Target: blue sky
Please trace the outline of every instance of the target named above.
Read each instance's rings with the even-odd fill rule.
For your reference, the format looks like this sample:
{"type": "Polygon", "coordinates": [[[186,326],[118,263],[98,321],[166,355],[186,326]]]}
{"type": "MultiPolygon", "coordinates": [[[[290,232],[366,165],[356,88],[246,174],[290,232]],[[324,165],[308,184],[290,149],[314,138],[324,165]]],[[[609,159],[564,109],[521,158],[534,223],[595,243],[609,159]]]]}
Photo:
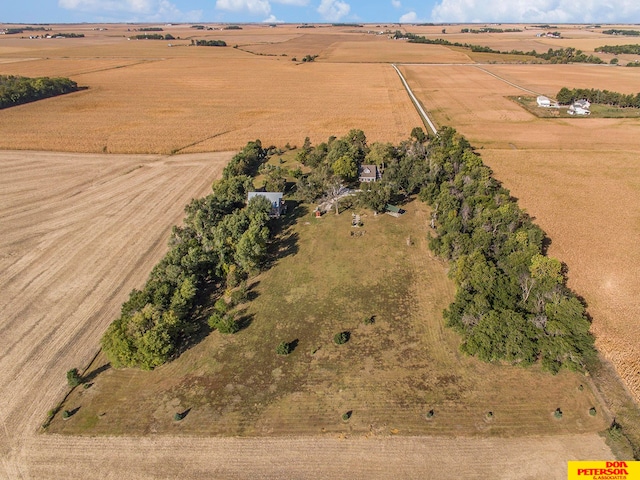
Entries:
{"type": "Polygon", "coordinates": [[[640,2],[636,0],[113,0],[3,0],[0,9],[0,22],[34,23],[115,22],[338,22],[384,23],[401,22],[406,23],[429,22],[443,23],[452,22],[468,22],[487,23],[491,22],[564,23],[640,23],[640,2]]]}

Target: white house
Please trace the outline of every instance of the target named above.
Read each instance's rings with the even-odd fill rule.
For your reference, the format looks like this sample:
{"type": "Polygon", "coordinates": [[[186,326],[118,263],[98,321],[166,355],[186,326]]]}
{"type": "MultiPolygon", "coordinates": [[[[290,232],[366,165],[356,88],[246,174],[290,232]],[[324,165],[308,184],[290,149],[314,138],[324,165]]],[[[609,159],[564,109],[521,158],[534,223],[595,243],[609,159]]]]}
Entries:
{"type": "Polygon", "coordinates": [[[576,100],[573,104],[574,106],[579,107],[580,107],[587,110],[589,109],[591,104],[590,103],[589,101],[585,99],[580,99],[582,100],[576,100]]]}
{"type": "Polygon", "coordinates": [[[588,109],[574,103],[574,104],[569,107],[567,113],[571,115],[590,115],[590,111],[588,109]]]}

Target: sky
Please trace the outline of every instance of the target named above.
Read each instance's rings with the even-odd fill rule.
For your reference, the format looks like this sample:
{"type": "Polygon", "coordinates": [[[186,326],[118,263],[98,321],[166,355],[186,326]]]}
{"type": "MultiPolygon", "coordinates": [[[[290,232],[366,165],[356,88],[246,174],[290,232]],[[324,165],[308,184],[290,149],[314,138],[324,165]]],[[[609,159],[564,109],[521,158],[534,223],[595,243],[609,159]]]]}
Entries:
{"type": "Polygon", "coordinates": [[[0,6],[0,23],[39,23],[164,22],[219,22],[242,23],[248,22],[329,23],[507,23],[640,23],[640,1],[635,0],[270,0],[3,0],[0,6]]]}

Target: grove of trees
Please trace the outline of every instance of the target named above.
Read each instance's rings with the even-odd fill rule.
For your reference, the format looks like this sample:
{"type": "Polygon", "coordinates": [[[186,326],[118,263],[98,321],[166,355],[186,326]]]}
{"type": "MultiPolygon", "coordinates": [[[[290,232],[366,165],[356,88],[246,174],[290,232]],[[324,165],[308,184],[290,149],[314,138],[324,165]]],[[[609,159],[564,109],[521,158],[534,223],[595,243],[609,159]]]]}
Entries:
{"type": "MultiPolygon", "coordinates": [[[[502,361],[524,366],[536,363],[556,374],[561,368],[584,369],[597,357],[584,304],[568,289],[562,263],[545,255],[545,236],[499,182],[465,138],[451,128],[444,127],[431,140],[419,129],[414,129],[411,138],[396,145],[385,143],[368,144],[364,132],[356,129],[315,146],[307,138],[296,156],[307,172],[297,171],[296,195],[307,203],[337,195],[348,185],[357,186],[357,168],[363,164],[379,165],[383,178],[363,185],[351,200],[381,212],[389,202],[401,203],[416,196],[432,207],[430,249],[450,263],[449,274],[457,286],[454,302],[443,312],[446,324],[462,335],[461,351],[487,361],[502,361]]],[[[261,168],[269,152],[258,141],[250,143],[225,166],[222,179],[213,184],[213,193],[188,204],[183,227],[173,227],[168,253],[154,268],[142,290],[133,290],[118,319],[110,325],[101,343],[113,366],[151,369],[167,361],[186,347],[203,324],[194,313],[205,292],[230,290],[264,263],[271,234],[268,223],[271,204],[260,196],[245,204],[246,194],[252,187],[253,177],[261,168]]],[[[228,305],[219,298],[207,323],[222,333],[233,333],[239,329],[228,305]]]]}
{"type": "Polygon", "coordinates": [[[579,99],[585,99],[592,103],[616,106],[621,107],[629,107],[640,108],[640,93],[634,94],[626,94],[596,89],[570,89],[563,87],[556,96],[558,103],[565,105],[570,104],[579,99]]]}
{"type": "Polygon", "coordinates": [[[584,369],[596,355],[583,303],[566,287],[563,266],[558,260],[546,256],[544,250],[545,235],[492,175],[468,142],[453,129],[445,127],[429,142],[419,129],[412,132],[412,138],[397,145],[377,143],[368,146],[363,131],[353,130],[341,138],[332,138],[314,148],[307,139],[297,158],[312,170],[298,180],[298,195],[307,201],[321,198],[332,181],[353,182],[352,170],[344,165],[376,164],[383,170],[381,181],[363,184],[356,198],[363,205],[381,212],[389,202],[401,203],[416,194],[432,207],[431,225],[435,234],[430,238],[430,249],[450,262],[450,275],[457,285],[455,300],[444,312],[446,323],[462,335],[461,351],[487,361],[503,361],[524,366],[540,362],[545,369],[555,373],[562,368],[584,369]]]}
{"type": "Polygon", "coordinates": [[[623,54],[633,54],[640,55],[640,44],[628,44],[624,45],[606,45],[595,48],[595,52],[610,53],[618,55],[623,54]]]}
{"type": "MultiPolygon", "coordinates": [[[[246,204],[247,192],[253,188],[251,175],[265,158],[266,153],[259,141],[249,143],[225,168],[222,179],[214,183],[212,193],[206,197],[193,200],[186,208],[186,215],[183,227],[174,227],[169,242],[169,251],[153,269],[142,290],[134,289],[122,307],[120,316],[108,328],[101,341],[103,349],[113,366],[151,369],[166,362],[192,341],[194,335],[203,327],[193,314],[206,289],[222,291],[236,285],[242,277],[258,268],[266,257],[270,231],[268,224],[271,205],[264,197],[256,197],[246,204]]],[[[228,315],[221,315],[219,322],[211,322],[212,328],[219,328],[228,334],[237,329],[228,315]]]]}
{"type": "Polygon", "coordinates": [[[8,75],[0,75],[0,109],[22,104],[35,101],[42,99],[77,91],[78,87],[77,83],[67,78],[59,77],[52,78],[44,77],[31,78],[27,77],[8,75]]]}

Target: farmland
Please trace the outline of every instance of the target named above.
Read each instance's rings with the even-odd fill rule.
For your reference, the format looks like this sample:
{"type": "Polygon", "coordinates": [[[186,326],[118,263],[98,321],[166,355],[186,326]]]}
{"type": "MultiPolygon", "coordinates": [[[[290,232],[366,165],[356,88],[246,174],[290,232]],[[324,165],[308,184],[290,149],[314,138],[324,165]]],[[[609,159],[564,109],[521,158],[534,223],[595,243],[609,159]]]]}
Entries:
{"type": "MultiPolygon", "coordinates": [[[[550,254],[568,263],[569,286],[586,299],[598,347],[638,399],[638,275],[631,266],[640,263],[638,206],[640,199],[636,119],[537,119],[506,97],[524,93],[506,81],[552,97],[562,86],[636,92],[638,69],[568,65],[466,65],[482,59],[463,50],[395,41],[366,32],[373,28],[327,27],[301,30],[293,26],[245,26],[242,31],[194,31],[182,25],[167,30],[180,39],[170,48],[165,41],[129,41],[126,25],[109,25],[106,32],[84,24],[72,29],[86,38],[49,41],[0,37],[0,74],[68,77],[89,89],[2,111],[0,146],[0,197],[2,312],[0,478],[78,478],[97,468],[108,478],[211,478],[212,471],[222,478],[305,476],[314,468],[336,478],[360,478],[388,477],[390,472],[427,477],[440,465],[454,478],[473,472],[483,478],[566,478],[566,459],[614,457],[597,432],[606,426],[607,416],[584,416],[585,406],[600,403],[573,373],[552,377],[539,371],[482,364],[457,353],[457,337],[437,322],[452,293],[443,264],[428,255],[423,235],[428,212],[414,203],[408,212],[414,223],[391,223],[392,218],[366,219],[364,243],[370,250],[380,238],[403,272],[390,263],[382,266],[403,287],[389,293],[388,313],[372,326],[362,326],[343,304],[326,314],[330,322],[280,366],[273,355],[260,371],[217,379],[214,374],[235,351],[255,344],[257,336],[280,340],[260,314],[278,306],[278,291],[293,281],[283,271],[314,263],[314,234],[325,246],[346,233],[339,217],[322,219],[333,237],[325,238],[304,215],[294,228],[300,250],[258,278],[254,323],[226,346],[213,334],[176,361],[151,373],[105,370],[83,394],[77,417],[51,426],[55,432],[115,435],[98,437],[35,434],[49,410],[65,396],[64,372],[74,366],[87,367],[98,350],[99,339],[132,287],[138,287],[165,250],[166,237],[189,199],[206,193],[233,151],[257,137],[267,145],[301,144],[307,135],[315,143],[360,127],[371,141],[401,141],[420,120],[389,62],[432,64],[400,67],[420,100],[439,125],[451,125],[465,135],[551,239],[550,254]],[[198,385],[189,375],[211,376],[223,393],[209,404],[202,402],[179,424],[170,421],[172,413],[199,398],[198,385]],[[253,385],[272,381],[280,385],[267,405],[224,408],[246,398],[253,385]],[[415,376],[438,383],[428,364],[434,359],[440,370],[452,369],[456,379],[441,384],[443,397],[426,397],[415,376]],[[342,319],[354,330],[353,343],[340,351],[329,340],[342,319]],[[295,359],[324,367],[309,387],[292,381],[305,373],[295,359]],[[388,339],[378,361],[361,358],[381,336],[388,339]],[[189,47],[189,38],[226,41],[228,48],[189,47]],[[108,407],[124,413],[129,403],[139,402],[137,414],[97,417],[108,407]],[[400,332],[390,331],[396,306],[409,328],[400,332]],[[560,402],[567,412],[561,423],[548,414],[560,402]],[[432,422],[421,417],[427,402],[438,407],[432,422]],[[338,419],[345,408],[355,411],[348,425],[338,419]],[[413,351],[399,357],[392,350],[406,343],[413,351]],[[312,63],[291,60],[308,54],[320,56],[312,63]],[[494,422],[484,416],[490,408],[497,412],[494,422]],[[415,240],[412,250],[406,245],[407,233],[415,240]],[[330,382],[345,382],[338,392],[330,382]]],[[[532,32],[475,36],[455,33],[446,38],[488,45],[501,50],[576,46],[585,50],[620,40],[572,26],[563,39],[535,38],[532,32]]],[[[287,293],[292,301],[315,301],[301,282],[287,293]]],[[[415,27],[414,33],[438,37],[442,27],[415,27]]],[[[341,271],[341,264],[328,264],[329,276],[341,271]]],[[[361,283],[357,275],[342,287],[361,283]]],[[[92,368],[105,364],[99,355],[92,368]]]]}

